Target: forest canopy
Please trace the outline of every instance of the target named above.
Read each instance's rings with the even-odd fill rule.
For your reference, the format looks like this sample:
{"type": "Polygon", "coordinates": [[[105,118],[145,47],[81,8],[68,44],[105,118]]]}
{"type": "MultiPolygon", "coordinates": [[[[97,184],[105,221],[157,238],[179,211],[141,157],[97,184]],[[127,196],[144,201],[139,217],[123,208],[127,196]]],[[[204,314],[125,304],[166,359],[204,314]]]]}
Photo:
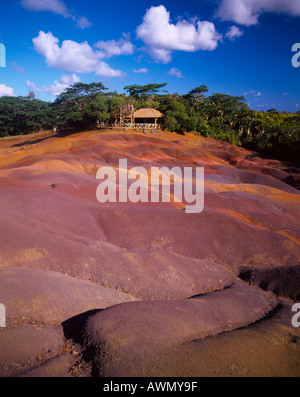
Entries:
{"type": "Polygon", "coordinates": [[[182,95],[177,93],[171,94],[164,90],[166,83],[162,84],[133,85],[124,87],[126,93],[108,92],[102,83],[76,83],[61,93],[53,103],[42,101],[35,98],[34,93],[29,93],[27,97],[0,97],[0,136],[27,134],[43,130],[60,129],[83,130],[92,129],[99,125],[113,125],[119,114],[120,107],[124,104],[132,104],[136,110],[146,107],[157,109],[164,115],[161,122],[164,130],[179,133],[192,132],[205,136],[210,136],[269,155],[290,160],[298,160],[300,151],[300,112],[295,113],[281,112],[271,109],[267,111],[257,111],[249,108],[244,97],[235,96],[219,93],[208,94],[209,88],[203,84],[182,95]]]}

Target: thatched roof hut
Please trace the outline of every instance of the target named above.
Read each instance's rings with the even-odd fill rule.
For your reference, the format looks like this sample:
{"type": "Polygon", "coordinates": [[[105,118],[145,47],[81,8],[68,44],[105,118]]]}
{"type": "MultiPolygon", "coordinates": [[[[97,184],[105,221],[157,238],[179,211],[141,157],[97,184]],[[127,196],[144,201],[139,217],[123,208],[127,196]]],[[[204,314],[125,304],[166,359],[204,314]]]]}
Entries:
{"type": "Polygon", "coordinates": [[[142,108],[136,111],[134,109],[132,105],[123,105],[120,110],[120,127],[133,127],[145,129],[155,129],[160,128],[158,122],[160,118],[164,117],[162,113],[155,109],[151,108],[142,108]]]}
{"type": "Polygon", "coordinates": [[[152,108],[142,108],[134,112],[134,122],[136,127],[139,127],[145,129],[155,129],[159,128],[157,123],[158,119],[162,118],[164,116],[159,111],[152,108]]]}
{"type": "Polygon", "coordinates": [[[142,108],[134,112],[134,118],[137,119],[157,119],[163,117],[162,113],[152,108],[142,108]]]}

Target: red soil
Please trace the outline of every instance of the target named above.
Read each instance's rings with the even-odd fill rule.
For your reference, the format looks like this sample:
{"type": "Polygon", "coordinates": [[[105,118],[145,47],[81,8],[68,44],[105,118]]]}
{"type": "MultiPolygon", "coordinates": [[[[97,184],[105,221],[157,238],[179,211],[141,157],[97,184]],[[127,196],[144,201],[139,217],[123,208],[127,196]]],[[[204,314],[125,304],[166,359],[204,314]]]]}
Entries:
{"type": "MultiPolygon", "coordinates": [[[[148,135],[131,131],[93,131],[64,136],[47,134],[0,140],[0,216],[1,228],[0,251],[0,302],[6,305],[8,327],[0,333],[0,337],[14,331],[19,323],[42,321],[49,326],[56,321],[58,325],[76,315],[96,309],[107,309],[89,317],[75,326],[83,329],[94,355],[91,359],[97,374],[98,368],[102,368],[100,375],[135,375],[138,368],[144,368],[143,376],[153,373],[155,355],[174,359],[174,352],[178,352],[177,361],[184,355],[180,349],[182,344],[226,331],[234,338],[235,330],[265,317],[283,298],[267,293],[236,278],[244,269],[285,267],[291,269],[299,264],[300,250],[300,191],[285,182],[291,175],[286,164],[261,158],[249,151],[223,142],[190,134],[181,136],[165,132],[148,135]],[[197,214],[185,214],[183,203],[114,203],[100,204],[96,199],[97,180],[96,173],[100,165],[118,167],[119,159],[128,159],[128,168],[135,166],[151,167],[174,166],[204,167],[205,175],[204,211],[197,214]],[[104,349],[109,357],[100,365],[104,349]],[[205,296],[198,301],[188,299],[201,294],[205,296]],[[132,371],[121,364],[132,362],[132,371]],[[117,350],[121,361],[110,353],[117,350]],[[160,332],[164,335],[162,339],[156,339],[160,332]],[[189,332],[191,326],[199,331],[189,332]],[[55,314],[60,301],[62,306],[55,314]],[[145,302],[130,302],[138,299],[145,302]],[[49,306],[43,311],[47,301],[49,306]]],[[[2,374],[12,376],[25,372],[12,370],[8,363],[9,352],[0,357],[0,373],[2,361],[2,374]]],[[[181,376],[180,364],[172,368],[172,376],[181,376]]],[[[286,327],[281,331],[299,335],[298,329],[286,327]]],[[[28,370],[34,376],[41,374],[32,364],[28,370]]],[[[257,359],[250,366],[265,365],[257,359]]],[[[81,345],[87,347],[85,340],[80,340],[81,345]]],[[[239,332],[237,344],[242,342],[239,332]]],[[[67,337],[77,340],[73,334],[67,337]]],[[[182,368],[190,368],[187,362],[182,368]]]]}

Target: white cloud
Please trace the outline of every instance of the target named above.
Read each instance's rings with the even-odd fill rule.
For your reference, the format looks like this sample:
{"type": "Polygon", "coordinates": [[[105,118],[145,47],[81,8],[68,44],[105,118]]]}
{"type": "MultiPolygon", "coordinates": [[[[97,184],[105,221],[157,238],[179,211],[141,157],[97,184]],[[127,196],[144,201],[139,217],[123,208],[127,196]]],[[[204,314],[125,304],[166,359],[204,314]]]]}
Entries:
{"type": "Polygon", "coordinates": [[[231,26],[225,36],[227,38],[228,38],[233,41],[234,40],[239,37],[243,35],[243,32],[236,26],[231,26]]]}
{"type": "Polygon", "coordinates": [[[113,56],[125,55],[129,55],[133,54],[134,50],[134,46],[130,41],[130,39],[128,35],[124,35],[124,38],[121,38],[117,41],[113,40],[105,41],[98,41],[95,45],[96,48],[98,48],[103,51],[103,57],[108,58],[112,57],[113,56]]]}
{"type": "Polygon", "coordinates": [[[256,106],[261,107],[267,107],[268,109],[275,108],[276,105],[274,104],[260,104],[256,106]]]}
{"type": "Polygon", "coordinates": [[[75,74],[71,74],[73,75],[64,75],[60,77],[59,82],[60,82],[65,85],[69,85],[68,86],[76,83],[81,82],[81,81],[80,77],[75,74]]]}
{"type": "Polygon", "coordinates": [[[71,16],[71,15],[68,10],[63,1],[59,0],[22,0],[21,3],[24,8],[29,10],[32,11],[49,11],[63,16],[67,18],[71,16]]]}
{"type": "Polygon", "coordinates": [[[13,70],[21,74],[25,73],[25,69],[21,66],[17,65],[18,64],[14,61],[12,61],[10,65],[12,70],[13,70]]]}
{"type": "Polygon", "coordinates": [[[249,94],[255,94],[256,92],[256,90],[250,90],[252,91],[248,91],[244,92],[243,96],[245,96],[249,94]]]}
{"type": "Polygon", "coordinates": [[[84,29],[88,28],[92,25],[86,17],[81,17],[77,18],[70,12],[62,0],[22,0],[21,5],[26,9],[32,11],[47,11],[52,12],[56,14],[61,15],[66,18],[71,18],[75,22],[76,22],[79,28],[84,29]]]}
{"type": "Polygon", "coordinates": [[[15,96],[14,89],[10,87],[5,85],[6,84],[0,84],[0,97],[5,96],[15,96]]]}
{"type": "Polygon", "coordinates": [[[59,80],[54,81],[54,84],[49,86],[42,86],[41,88],[37,88],[34,83],[28,80],[27,82],[27,86],[31,91],[39,93],[47,93],[47,94],[56,96],[61,94],[67,88],[71,85],[80,82],[80,77],[75,74],[71,75],[65,75],[61,76],[59,80]]]}
{"type": "Polygon", "coordinates": [[[260,16],[265,13],[283,13],[292,16],[300,16],[300,4],[299,0],[222,0],[220,5],[215,15],[226,21],[234,21],[235,23],[247,26],[256,25],[260,16]]]}
{"type": "Polygon", "coordinates": [[[116,70],[111,68],[107,63],[103,62],[99,62],[95,71],[96,76],[97,75],[111,77],[124,77],[125,75],[125,73],[120,70],[116,70]]]}
{"type": "Polygon", "coordinates": [[[173,67],[173,68],[170,69],[168,73],[170,76],[174,76],[178,78],[183,78],[182,72],[178,69],[173,67]]]}
{"type": "Polygon", "coordinates": [[[183,20],[178,21],[175,26],[170,20],[170,14],[163,5],[156,7],[151,7],[147,12],[143,19],[143,23],[136,29],[137,38],[141,39],[147,46],[148,52],[156,61],[160,61],[167,64],[171,61],[172,51],[178,51],[194,52],[200,50],[213,50],[217,47],[219,39],[221,41],[221,35],[217,32],[213,23],[206,21],[196,21],[190,22],[183,20]]]}
{"type": "Polygon", "coordinates": [[[251,94],[252,94],[256,97],[260,97],[262,94],[262,92],[260,91],[252,90],[250,91],[244,92],[243,96],[245,96],[251,94]]]}
{"type": "Polygon", "coordinates": [[[103,52],[95,50],[86,42],[78,43],[71,40],[66,40],[62,42],[61,46],[59,46],[59,39],[53,36],[51,32],[46,33],[42,31],[40,31],[38,36],[33,39],[34,49],[40,54],[45,57],[46,64],[50,67],[60,70],[64,70],[70,73],[94,73],[98,75],[114,77],[120,77],[124,75],[123,71],[113,69],[106,63],[101,60],[103,57],[103,52]]]}
{"type": "Polygon", "coordinates": [[[135,73],[148,73],[148,69],[146,68],[141,68],[139,69],[133,69],[131,70],[135,73]]]}
{"type": "Polygon", "coordinates": [[[90,28],[92,25],[86,17],[80,17],[79,19],[78,17],[77,23],[78,27],[82,29],[90,28]]]}

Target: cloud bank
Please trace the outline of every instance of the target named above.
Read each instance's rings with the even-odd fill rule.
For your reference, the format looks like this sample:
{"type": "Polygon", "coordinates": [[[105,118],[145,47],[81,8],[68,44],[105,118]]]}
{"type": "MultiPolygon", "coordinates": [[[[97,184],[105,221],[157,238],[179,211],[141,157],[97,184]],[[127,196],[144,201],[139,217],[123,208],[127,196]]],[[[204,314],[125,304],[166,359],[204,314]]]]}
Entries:
{"type": "Polygon", "coordinates": [[[236,39],[237,38],[241,37],[243,34],[243,32],[236,26],[231,26],[227,32],[225,36],[225,37],[230,39],[232,41],[236,39]]]}
{"type": "Polygon", "coordinates": [[[130,40],[129,36],[125,35],[124,36],[124,37],[119,39],[118,41],[113,40],[103,41],[98,41],[94,46],[99,49],[103,51],[102,56],[105,58],[109,58],[114,56],[125,55],[132,55],[134,52],[134,46],[130,41],[130,40]]]}
{"type": "Polygon", "coordinates": [[[92,25],[86,17],[80,17],[78,18],[71,13],[66,6],[62,0],[21,0],[21,4],[24,8],[28,10],[37,12],[44,11],[52,12],[58,15],[60,15],[66,18],[70,18],[77,23],[78,28],[84,29],[88,28],[92,25]]]}
{"type": "Polygon", "coordinates": [[[156,7],[152,7],[148,10],[143,19],[143,23],[136,29],[137,38],[141,39],[146,44],[148,53],[158,62],[168,63],[172,60],[172,51],[179,51],[194,52],[200,50],[214,50],[217,46],[221,36],[216,30],[213,22],[203,21],[189,22],[184,20],[180,20],[175,24],[171,23],[170,18],[170,14],[163,5],[156,7]]]}
{"type": "Polygon", "coordinates": [[[66,40],[62,42],[61,47],[59,44],[59,39],[53,36],[51,32],[46,33],[42,31],[40,31],[38,36],[33,39],[33,44],[36,51],[44,57],[47,65],[58,70],[64,70],[70,73],[93,73],[97,75],[112,77],[121,77],[125,74],[120,70],[112,69],[108,64],[102,61],[102,59],[108,52],[95,50],[86,42],[87,41],[80,43],[70,40],[66,40]]]}
{"type": "Polygon", "coordinates": [[[29,10],[32,11],[47,11],[55,13],[59,15],[61,15],[67,18],[71,16],[71,15],[68,10],[63,1],[59,0],[22,0],[21,3],[24,8],[29,10]]]}
{"type": "Polygon", "coordinates": [[[10,87],[5,85],[6,84],[0,84],[0,97],[5,96],[15,96],[14,89],[10,87]]]}
{"type": "Polygon", "coordinates": [[[224,21],[232,21],[238,24],[247,26],[256,25],[260,16],[265,13],[283,13],[292,16],[300,16],[300,0],[222,0],[220,5],[216,13],[217,17],[224,21]]]}
{"type": "Polygon", "coordinates": [[[64,75],[58,80],[54,81],[54,84],[49,86],[42,86],[41,88],[37,88],[34,83],[28,80],[27,81],[27,85],[28,89],[34,92],[41,93],[46,93],[50,95],[57,96],[64,92],[66,88],[67,88],[73,84],[77,83],[81,81],[80,77],[75,74],[71,75],[64,75]]]}
{"type": "Polygon", "coordinates": [[[183,78],[183,76],[182,72],[178,69],[173,67],[173,68],[170,69],[168,73],[170,76],[174,76],[178,78],[183,78]]]}
{"type": "Polygon", "coordinates": [[[146,68],[142,68],[138,69],[132,69],[133,72],[138,74],[141,73],[148,73],[148,69],[146,68]]]}

